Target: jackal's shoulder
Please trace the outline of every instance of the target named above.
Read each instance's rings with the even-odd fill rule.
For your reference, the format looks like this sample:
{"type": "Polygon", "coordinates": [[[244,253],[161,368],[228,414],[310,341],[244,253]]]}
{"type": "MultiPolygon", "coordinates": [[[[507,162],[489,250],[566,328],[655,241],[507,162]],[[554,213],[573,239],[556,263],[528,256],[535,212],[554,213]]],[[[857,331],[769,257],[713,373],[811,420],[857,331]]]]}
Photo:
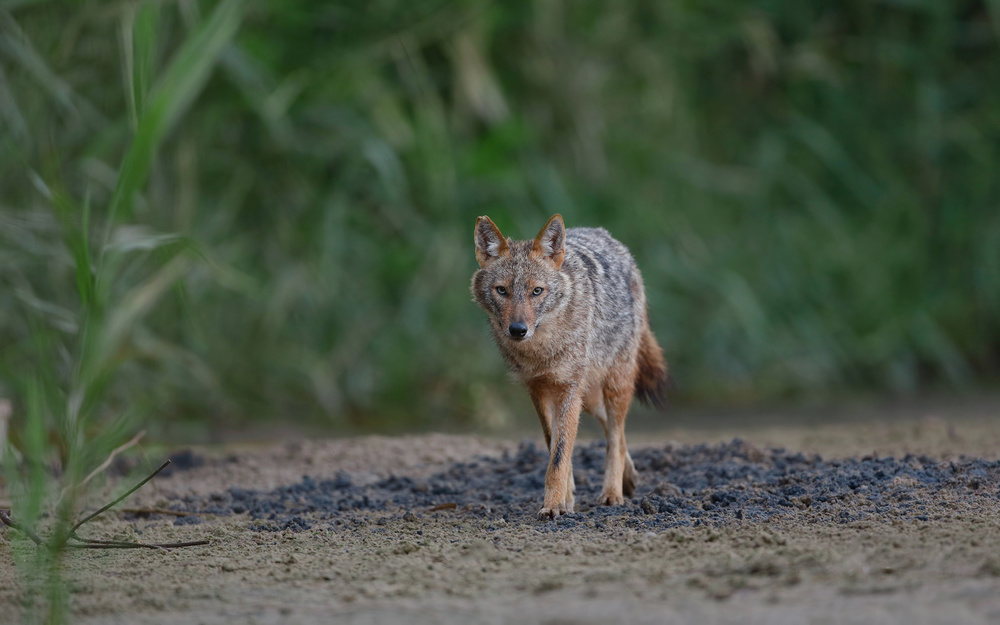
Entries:
{"type": "Polygon", "coordinates": [[[635,262],[628,248],[616,239],[604,228],[572,228],[567,230],[566,242],[567,264],[566,271],[570,274],[585,272],[591,279],[609,277],[613,275],[629,275],[635,267],[635,262]]]}
{"type": "Polygon", "coordinates": [[[594,253],[617,254],[628,253],[628,249],[603,228],[588,228],[579,227],[567,229],[566,240],[566,247],[594,253]]]}

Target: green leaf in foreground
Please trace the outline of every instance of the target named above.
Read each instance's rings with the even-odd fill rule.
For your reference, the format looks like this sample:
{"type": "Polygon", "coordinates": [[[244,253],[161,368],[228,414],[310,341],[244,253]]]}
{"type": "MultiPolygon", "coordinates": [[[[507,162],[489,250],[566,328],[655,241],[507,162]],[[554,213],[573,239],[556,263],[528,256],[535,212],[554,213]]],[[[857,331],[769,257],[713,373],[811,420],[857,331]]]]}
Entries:
{"type": "Polygon", "coordinates": [[[153,78],[157,44],[157,34],[160,23],[160,3],[152,0],[145,0],[132,10],[126,11],[122,25],[123,52],[122,57],[124,65],[123,71],[129,103],[129,113],[134,128],[145,111],[145,100],[148,95],[153,78]]]}
{"type": "MultiPolygon", "coordinates": [[[[178,52],[149,96],[139,119],[135,137],[124,158],[110,206],[111,223],[119,214],[126,216],[130,215],[133,196],[147,180],[153,158],[164,137],[171,130],[200,91],[219,56],[235,35],[242,18],[244,7],[243,0],[225,0],[217,6],[205,23],[199,26],[178,52]]],[[[135,30],[133,36],[141,38],[145,31],[135,30]]],[[[142,41],[133,41],[134,45],[142,47],[142,41]]]]}

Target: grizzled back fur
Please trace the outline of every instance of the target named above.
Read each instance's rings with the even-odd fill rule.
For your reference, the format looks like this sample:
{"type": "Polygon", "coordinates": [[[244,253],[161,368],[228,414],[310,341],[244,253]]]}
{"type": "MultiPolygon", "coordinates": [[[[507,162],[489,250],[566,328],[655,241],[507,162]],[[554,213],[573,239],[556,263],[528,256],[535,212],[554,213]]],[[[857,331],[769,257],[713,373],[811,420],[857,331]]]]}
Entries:
{"type": "Polygon", "coordinates": [[[488,313],[493,336],[512,373],[524,383],[541,378],[561,380],[583,379],[598,382],[611,372],[619,371],[627,376],[640,400],[660,406],[667,383],[667,365],[649,326],[642,277],[628,249],[601,228],[565,228],[561,216],[555,214],[533,240],[521,241],[505,238],[489,217],[480,217],[475,229],[476,255],[481,268],[473,275],[471,290],[475,301],[488,313]]]}

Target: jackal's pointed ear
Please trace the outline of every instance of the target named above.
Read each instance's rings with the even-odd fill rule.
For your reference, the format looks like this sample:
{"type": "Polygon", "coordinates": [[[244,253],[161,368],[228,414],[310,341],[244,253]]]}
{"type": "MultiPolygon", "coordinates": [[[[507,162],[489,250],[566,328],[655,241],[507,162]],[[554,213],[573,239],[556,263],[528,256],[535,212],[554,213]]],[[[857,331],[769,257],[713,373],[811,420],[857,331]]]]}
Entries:
{"type": "Polygon", "coordinates": [[[561,267],[565,257],[565,226],[561,215],[557,214],[551,217],[535,238],[532,249],[533,255],[551,260],[557,270],[561,267]]]}
{"type": "Polygon", "coordinates": [[[509,253],[509,249],[506,239],[488,216],[480,216],[477,220],[474,234],[476,250],[476,257],[480,267],[484,267],[490,263],[509,253]]]}

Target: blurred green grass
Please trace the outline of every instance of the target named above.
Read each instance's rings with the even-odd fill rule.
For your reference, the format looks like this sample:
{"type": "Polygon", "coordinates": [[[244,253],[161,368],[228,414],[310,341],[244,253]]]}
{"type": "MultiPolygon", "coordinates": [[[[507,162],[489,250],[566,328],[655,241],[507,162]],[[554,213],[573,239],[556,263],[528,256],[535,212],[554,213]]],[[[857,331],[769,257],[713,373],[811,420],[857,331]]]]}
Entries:
{"type": "Polygon", "coordinates": [[[673,367],[679,402],[742,402],[865,391],[897,393],[996,386],[1000,367],[1000,6],[992,2],[603,2],[324,2],[297,0],[248,3],[241,23],[214,3],[191,0],[108,3],[9,0],[0,6],[0,394],[23,407],[33,385],[43,383],[54,405],[76,390],[94,336],[108,339],[88,418],[97,430],[125,414],[143,413],[153,424],[202,423],[211,428],[268,420],[367,428],[488,426],[528,404],[509,384],[466,285],[475,266],[470,233],[477,215],[489,214],[509,236],[529,237],[556,211],[571,225],[603,225],[633,249],[646,278],[653,326],[673,367]]]}
{"type": "MultiPolygon", "coordinates": [[[[4,155],[19,165],[4,171],[4,182],[13,181],[15,199],[20,185],[31,185],[23,204],[4,211],[5,263],[0,275],[7,288],[3,324],[4,351],[0,364],[5,392],[14,396],[15,419],[9,441],[5,413],[0,444],[0,490],[26,536],[48,517],[48,539],[30,542],[17,531],[15,557],[26,585],[18,616],[25,622],[59,623],[68,621],[68,590],[61,580],[62,561],[93,469],[148,416],[155,401],[147,387],[130,387],[143,361],[183,360],[185,349],[154,335],[155,313],[171,290],[183,297],[183,280],[199,267],[212,268],[210,260],[194,239],[181,234],[156,232],[139,214],[148,208],[137,195],[151,176],[162,145],[203,88],[223,50],[231,43],[243,16],[243,0],[224,0],[192,27],[158,73],[155,56],[161,28],[160,5],[150,2],[120,6],[113,19],[90,4],[82,7],[77,26],[95,21],[119,25],[121,83],[128,113],[115,123],[87,98],[46,54],[53,43],[94,47],[83,29],[55,39],[35,38],[32,19],[24,28],[6,8],[0,9],[0,50],[12,61],[13,71],[0,73],[5,103],[4,155]],[[93,136],[109,132],[126,139],[101,145],[115,150],[103,153],[93,136]],[[58,110],[24,109],[21,94],[39,96],[32,106],[50,105],[58,110]],[[82,149],[77,161],[65,161],[64,150],[82,149]],[[18,78],[35,80],[37,94],[18,78]],[[75,132],[79,141],[62,141],[75,132]],[[105,208],[93,210],[92,199],[105,208]],[[87,172],[100,171],[99,180],[87,172]]],[[[43,22],[54,20],[53,6],[43,6],[43,22]]]]}

